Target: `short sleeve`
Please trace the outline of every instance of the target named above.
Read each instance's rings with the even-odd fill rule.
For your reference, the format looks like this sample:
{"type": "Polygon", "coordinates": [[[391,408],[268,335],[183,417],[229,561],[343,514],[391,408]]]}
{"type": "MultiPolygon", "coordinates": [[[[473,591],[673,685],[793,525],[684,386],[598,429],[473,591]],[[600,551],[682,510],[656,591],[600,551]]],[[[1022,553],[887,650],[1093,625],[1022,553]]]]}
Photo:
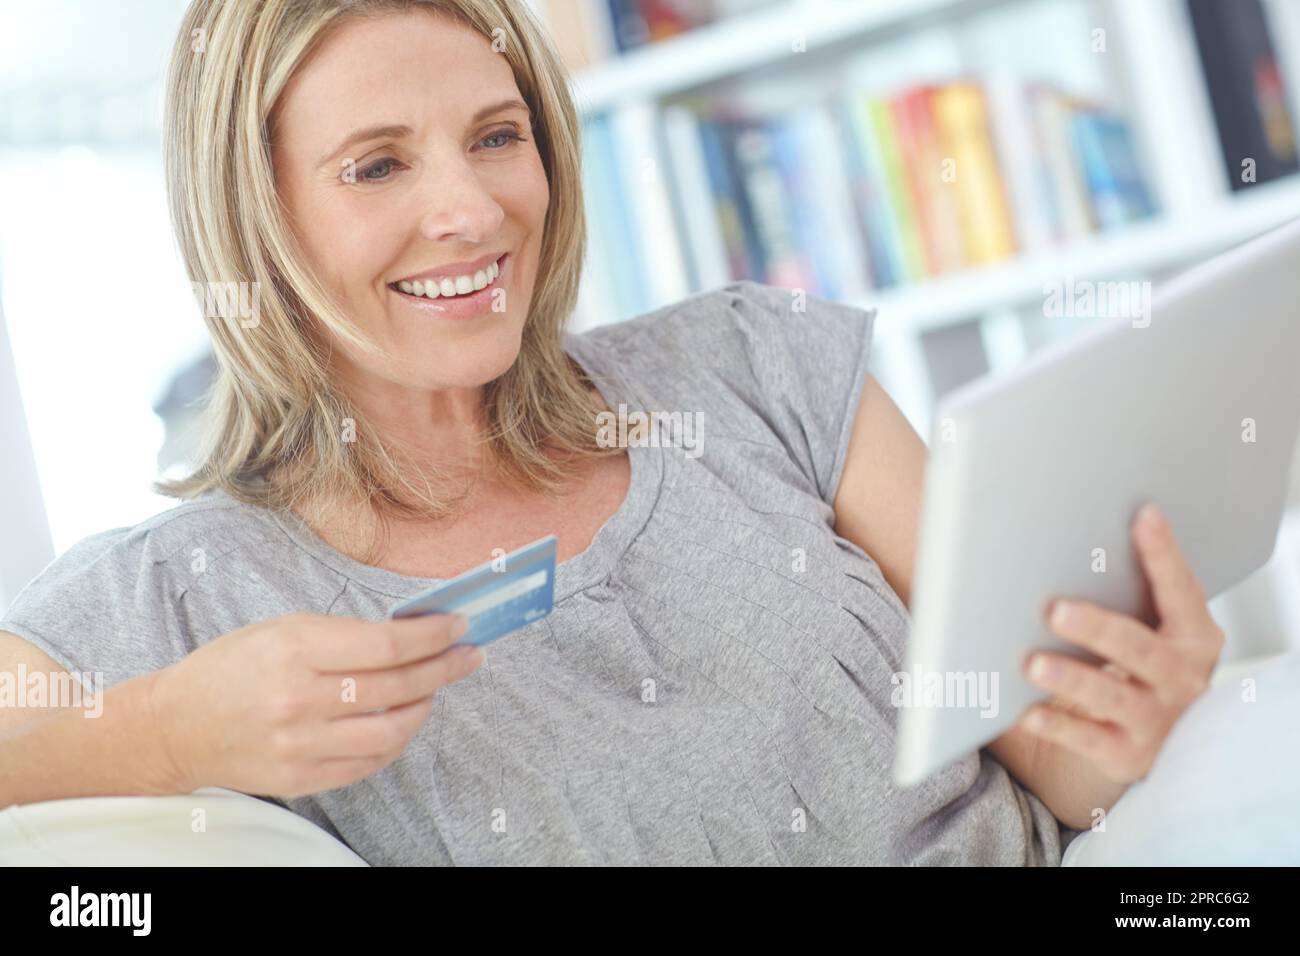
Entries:
{"type": "Polygon", "coordinates": [[[88,674],[99,674],[104,687],[168,665],[184,656],[185,648],[164,558],[155,553],[158,543],[140,526],[110,530],[83,539],[59,556],[17,594],[0,619],[0,630],[12,633],[34,645],[79,679],[88,674]]]}
{"type": "Polygon", "coordinates": [[[744,281],[719,289],[745,332],[754,372],[770,402],[772,419],[802,470],[825,503],[833,504],[845,463],[852,426],[868,372],[876,313],[796,291],[744,281]]]}

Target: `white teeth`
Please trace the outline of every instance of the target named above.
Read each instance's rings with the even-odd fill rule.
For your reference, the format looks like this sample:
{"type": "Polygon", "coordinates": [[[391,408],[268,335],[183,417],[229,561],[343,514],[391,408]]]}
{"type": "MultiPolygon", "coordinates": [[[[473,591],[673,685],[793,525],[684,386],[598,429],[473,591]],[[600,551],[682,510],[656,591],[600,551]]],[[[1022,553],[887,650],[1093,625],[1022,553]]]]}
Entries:
{"type": "Polygon", "coordinates": [[[493,262],[487,268],[477,271],[472,275],[413,281],[403,280],[395,283],[403,293],[435,299],[441,296],[447,297],[466,294],[483,289],[497,279],[501,271],[499,262],[493,262]]]}

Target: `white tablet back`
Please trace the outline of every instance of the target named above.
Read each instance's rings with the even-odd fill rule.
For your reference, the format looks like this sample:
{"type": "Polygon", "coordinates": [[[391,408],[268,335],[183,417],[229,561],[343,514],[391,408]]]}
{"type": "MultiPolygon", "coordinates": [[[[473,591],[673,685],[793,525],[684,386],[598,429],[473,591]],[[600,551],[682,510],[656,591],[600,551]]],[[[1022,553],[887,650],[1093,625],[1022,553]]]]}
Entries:
{"type": "MultiPolygon", "coordinates": [[[[1150,620],[1150,598],[1131,543],[1130,526],[1137,509],[1148,499],[1160,505],[1209,597],[1237,582],[1268,561],[1279,527],[1300,414],[1300,223],[1290,224],[1227,253],[1164,286],[1144,317],[1139,293],[1123,318],[1100,319],[1083,334],[1037,354],[1008,377],[972,383],[941,404],[930,444],[906,677],[896,677],[895,703],[901,707],[895,778],[908,785],[992,740],[1014,724],[1026,705],[1047,696],[1022,678],[1021,663],[1029,650],[1042,647],[1088,656],[1050,634],[1042,618],[1053,596],[1075,596],[1150,620]]],[[[1067,282],[1065,305],[1085,306],[1089,288],[1115,303],[1118,288],[1067,282]]]]}

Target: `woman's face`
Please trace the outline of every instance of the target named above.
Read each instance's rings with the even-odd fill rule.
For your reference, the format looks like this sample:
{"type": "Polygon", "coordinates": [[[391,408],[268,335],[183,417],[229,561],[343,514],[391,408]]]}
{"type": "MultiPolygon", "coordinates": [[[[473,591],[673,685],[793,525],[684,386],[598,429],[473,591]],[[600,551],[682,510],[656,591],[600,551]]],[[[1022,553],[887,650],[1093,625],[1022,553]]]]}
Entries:
{"type": "Polygon", "coordinates": [[[369,357],[336,340],[349,374],[371,388],[387,383],[421,389],[476,388],[503,374],[515,361],[536,277],[549,190],[526,108],[506,59],[481,35],[456,22],[419,10],[401,14],[350,19],[332,31],[296,72],[278,103],[274,120],[273,159],[278,190],[311,265],[347,315],[390,353],[390,360],[369,357]]]}

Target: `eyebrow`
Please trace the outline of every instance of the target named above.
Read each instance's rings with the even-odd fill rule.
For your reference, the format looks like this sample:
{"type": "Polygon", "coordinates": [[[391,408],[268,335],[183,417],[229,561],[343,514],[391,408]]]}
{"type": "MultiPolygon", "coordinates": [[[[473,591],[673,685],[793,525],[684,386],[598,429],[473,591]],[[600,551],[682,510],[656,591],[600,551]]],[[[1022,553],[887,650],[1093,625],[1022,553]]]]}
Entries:
{"type": "MultiPolygon", "coordinates": [[[[332,151],[324,156],[320,162],[322,166],[355,144],[378,138],[401,138],[410,135],[413,131],[411,127],[400,124],[381,124],[356,130],[350,134],[332,151]]],[[[484,107],[478,110],[470,120],[471,125],[480,122],[488,116],[511,109],[519,109],[531,114],[528,105],[518,98],[511,98],[484,107]]]]}

